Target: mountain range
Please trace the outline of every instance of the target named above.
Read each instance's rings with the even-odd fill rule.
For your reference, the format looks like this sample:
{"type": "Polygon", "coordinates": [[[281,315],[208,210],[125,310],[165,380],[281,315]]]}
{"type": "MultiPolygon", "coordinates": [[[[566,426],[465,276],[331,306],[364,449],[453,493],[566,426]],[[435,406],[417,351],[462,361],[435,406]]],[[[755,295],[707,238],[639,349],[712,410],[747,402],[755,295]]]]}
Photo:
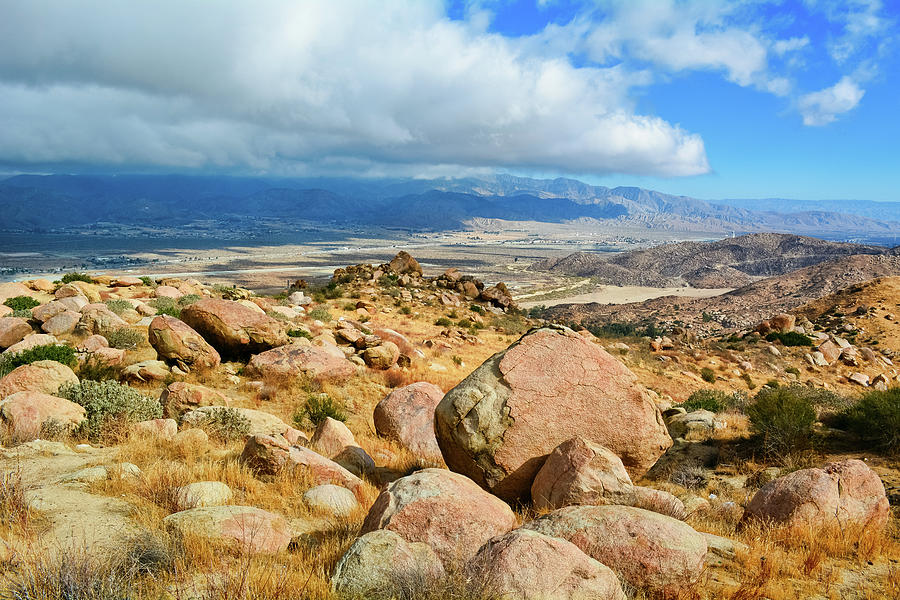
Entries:
{"type": "Polygon", "coordinates": [[[4,230],[36,232],[83,226],[98,222],[128,225],[160,224],[175,227],[210,221],[222,223],[264,219],[433,231],[465,228],[478,218],[545,223],[581,222],[586,227],[606,228],[627,227],[678,232],[739,233],[769,231],[812,234],[839,239],[858,237],[889,240],[899,235],[900,203],[885,203],[877,210],[868,204],[860,204],[856,215],[846,212],[854,206],[842,206],[842,211],[817,209],[816,205],[736,201],[711,202],[634,187],[607,188],[564,178],[548,180],[502,175],[448,179],[383,179],[315,178],[281,179],[257,177],[159,175],[18,175],[0,181],[0,207],[4,230]]]}

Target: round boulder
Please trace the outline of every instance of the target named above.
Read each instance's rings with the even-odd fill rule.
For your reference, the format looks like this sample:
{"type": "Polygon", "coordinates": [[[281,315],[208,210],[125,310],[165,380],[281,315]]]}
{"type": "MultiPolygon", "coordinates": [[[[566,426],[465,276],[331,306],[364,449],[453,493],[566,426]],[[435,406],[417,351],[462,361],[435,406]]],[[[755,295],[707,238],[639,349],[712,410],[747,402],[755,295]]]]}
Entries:
{"type": "Polygon", "coordinates": [[[398,597],[392,593],[404,590],[415,593],[431,580],[439,578],[444,574],[443,566],[433,550],[426,543],[410,542],[393,532],[386,530],[377,530],[365,534],[357,539],[337,564],[332,579],[332,588],[342,597],[364,598],[373,597],[398,597]]]}
{"type": "Polygon", "coordinates": [[[148,329],[148,337],[150,345],[155,349],[160,357],[165,360],[175,361],[189,367],[204,369],[214,368],[220,364],[220,357],[218,352],[198,333],[182,321],[169,315],[161,315],[154,318],[151,322],[148,329]]]}
{"type": "Polygon", "coordinates": [[[890,509],[884,486],[876,473],[860,460],[852,459],[844,461],[829,463],[820,468],[802,469],[769,482],[758,491],[745,510],[744,520],[757,520],[806,529],[811,526],[815,528],[837,522],[843,525],[880,529],[886,525],[890,509]]]}
{"type": "Polygon", "coordinates": [[[40,437],[42,428],[50,425],[67,430],[72,430],[85,420],[86,413],[84,407],[65,399],[37,392],[27,391],[21,391],[13,394],[0,401],[0,417],[5,422],[13,437],[19,440],[32,440],[40,437]]]}
{"type": "Polygon", "coordinates": [[[643,475],[672,444],[658,408],[630,370],[600,347],[567,328],[554,326],[532,330],[507,349],[491,357],[445,396],[435,411],[435,433],[446,464],[453,470],[466,475],[488,490],[504,499],[513,500],[528,496],[534,478],[549,453],[562,442],[576,435],[606,447],[619,456],[632,478],[643,475]]]}
{"type": "Polygon", "coordinates": [[[400,352],[396,344],[392,342],[386,341],[378,345],[365,349],[362,354],[362,357],[368,367],[378,370],[386,370],[396,364],[400,356],[400,352]]]}
{"type": "Polygon", "coordinates": [[[291,532],[285,519],[281,516],[258,508],[246,506],[215,506],[195,508],[171,514],[163,519],[166,528],[178,535],[185,536],[195,536],[207,539],[212,542],[238,546],[244,551],[252,553],[273,553],[286,550],[291,540],[291,532]]]}
{"type": "Polygon", "coordinates": [[[26,319],[18,317],[0,317],[0,349],[5,349],[23,340],[26,336],[32,332],[31,326],[26,319]]]}
{"type": "Polygon", "coordinates": [[[199,333],[220,351],[232,355],[243,355],[265,351],[269,349],[287,344],[289,340],[284,327],[280,322],[264,314],[233,301],[206,298],[198,301],[184,308],[181,313],[181,319],[190,327],[199,333]]]}
{"type": "Polygon", "coordinates": [[[179,510],[186,510],[199,507],[219,506],[224,505],[231,500],[233,493],[230,487],[220,481],[204,481],[192,483],[175,489],[175,502],[179,510]]]}
{"type": "Polygon", "coordinates": [[[515,515],[506,503],[481,489],[473,482],[462,475],[441,469],[425,469],[394,481],[379,496],[371,508],[362,527],[363,533],[381,529],[391,530],[410,542],[424,542],[434,550],[444,563],[469,560],[483,544],[493,537],[507,533],[516,525],[515,515]]]}
{"type": "Polygon", "coordinates": [[[61,387],[68,384],[76,384],[80,381],[71,368],[53,360],[42,360],[17,367],[0,380],[0,399],[22,391],[28,391],[51,395],[56,395],[61,387]]]}
{"type": "Polygon", "coordinates": [[[437,386],[428,382],[418,382],[401,388],[396,389],[376,405],[373,416],[376,430],[379,435],[394,440],[415,454],[426,457],[441,457],[434,431],[434,417],[435,409],[444,396],[444,392],[437,386]]]}
{"type": "Polygon", "coordinates": [[[703,570],[707,547],[706,538],[685,523],[655,512],[627,506],[608,505],[604,506],[577,506],[560,509],[522,526],[547,535],[570,541],[588,555],[621,574],[628,583],[640,589],[670,594],[693,585],[703,570]]]}
{"type": "Polygon", "coordinates": [[[312,487],[304,493],[302,498],[305,505],[314,511],[322,512],[341,517],[349,516],[360,505],[351,491],[344,487],[332,484],[325,484],[312,487]]]}
{"type": "Polygon", "coordinates": [[[615,573],[608,567],[587,555],[571,542],[526,529],[517,529],[503,536],[492,539],[482,547],[468,567],[478,579],[490,582],[491,592],[503,598],[513,598],[523,600],[626,600],[625,595],[615,573]]]}
{"type": "Polygon", "coordinates": [[[253,356],[247,366],[248,375],[256,377],[307,377],[320,381],[345,379],[356,373],[356,368],[338,347],[331,345],[313,346],[297,343],[276,348],[253,356]]]}
{"type": "Polygon", "coordinates": [[[347,447],[356,445],[355,437],[348,427],[342,422],[327,416],[317,427],[310,442],[313,447],[319,452],[328,458],[332,458],[338,454],[347,447]]]}
{"type": "Polygon", "coordinates": [[[160,397],[160,401],[166,415],[172,418],[179,419],[184,413],[200,407],[228,405],[229,401],[227,397],[219,391],[199,385],[182,382],[174,382],[165,388],[160,397]]]}

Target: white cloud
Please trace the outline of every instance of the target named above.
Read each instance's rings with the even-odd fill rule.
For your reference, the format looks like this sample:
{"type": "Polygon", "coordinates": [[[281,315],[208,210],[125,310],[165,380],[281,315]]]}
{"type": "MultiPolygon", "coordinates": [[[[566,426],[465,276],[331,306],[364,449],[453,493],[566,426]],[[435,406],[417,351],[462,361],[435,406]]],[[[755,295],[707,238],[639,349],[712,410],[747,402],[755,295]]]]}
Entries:
{"type": "Polygon", "coordinates": [[[838,115],[848,112],[857,106],[865,93],[850,77],[845,76],[833,86],[805,95],[799,99],[799,108],[802,115],[804,124],[810,126],[821,126],[835,121],[838,115]]]}
{"type": "Polygon", "coordinates": [[[152,3],[112,3],[101,0],[70,3],[48,0],[0,1],[0,152],[0,163],[19,165],[78,164],[236,170],[290,173],[332,171],[414,173],[422,169],[483,167],[536,168],[568,172],[690,175],[709,171],[702,139],[658,118],[633,113],[628,96],[629,75],[616,68],[574,68],[567,60],[531,51],[470,21],[449,21],[439,0],[405,0],[382,3],[354,0],[218,2],[213,10],[208,3],[163,0],[152,3]]]}
{"type": "Polygon", "coordinates": [[[776,41],[772,44],[772,48],[775,53],[779,55],[783,55],[788,53],[797,51],[809,47],[810,41],[807,36],[797,37],[776,41]]]}

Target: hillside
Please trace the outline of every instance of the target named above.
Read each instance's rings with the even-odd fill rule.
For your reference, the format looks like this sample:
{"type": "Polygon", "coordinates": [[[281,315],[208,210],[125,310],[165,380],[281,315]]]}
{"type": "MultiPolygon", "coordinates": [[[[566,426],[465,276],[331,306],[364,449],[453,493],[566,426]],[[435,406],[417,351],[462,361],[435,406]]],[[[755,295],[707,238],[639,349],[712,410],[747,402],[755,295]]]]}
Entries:
{"type": "Polygon", "coordinates": [[[891,250],[878,246],[831,242],[815,238],[786,234],[763,233],[745,235],[712,242],[686,242],[661,245],[648,249],[610,255],[579,252],[561,258],[549,259],[535,263],[530,269],[564,275],[595,278],[599,283],[621,286],[633,285],[659,287],[685,286],[703,288],[741,287],[759,278],[781,275],[839,257],[861,254],[872,255],[889,255],[891,250]]]}
{"type": "Polygon", "coordinates": [[[678,323],[687,324],[699,334],[714,334],[749,327],[773,314],[787,312],[814,300],[856,284],[876,278],[900,275],[900,256],[893,254],[855,254],[828,260],[784,274],[755,281],[720,296],[693,299],[668,296],[637,303],[616,305],[586,304],[562,304],[547,309],[541,314],[546,319],[568,323],[594,324],[614,322],[655,322],[672,325],[678,323]]]}
{"type": "Polygon", "coordinates": [[[857,215],[817,210],[793,211],[752,210],[633,187],[606,188],[568,179],[543,180],[499,175],[494,177],[426,180],[313,178],[309,179],[155,175],[19,175],[0,181],[0,208],[4,215],[3,230],[43,232],[82,227],[98,222],[126,225],[157,225],[164,214],[167,227],[179,227],[202,222],[205,227],[239,227],[258,231],[269,220],[287,224],[320,223],[429,231],[468,228],[475,218],[550,223],[580,222],[593,228],[626,226],[649,230],[719,234],[770,231],[805,233],[842,238],[855,235],[881,239],[897,235],[898,224],[857,215]]]}

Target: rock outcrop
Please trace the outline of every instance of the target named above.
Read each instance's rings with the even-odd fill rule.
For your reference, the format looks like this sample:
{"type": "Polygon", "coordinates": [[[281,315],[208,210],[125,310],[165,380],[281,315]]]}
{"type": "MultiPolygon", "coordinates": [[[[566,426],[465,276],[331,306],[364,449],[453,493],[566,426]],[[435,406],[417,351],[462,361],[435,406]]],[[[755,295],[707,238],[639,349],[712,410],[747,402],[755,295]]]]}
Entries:
{"type": "Polygon", "coordinates": [[[356,372],[356,368],[336,346],[313,346],[297,344],[288,344],[253,356],[248,365],[248,375],[262,377],[283,377],[288,378],[305,376],[320,381],[339,380],[348,378],[356,372]]]}
{"type": "Polygon", "coordinates": [[[211,369],[219,365],[221,360],[219,353],[198,333],[185,323],[177,318],[167,315],[160,315],[153,319],[148,328],[148,335],[149,343],[163,360],[173,361],[183,370],[188,370],[192,368],[203,369],[211,369]]]}
{"type": "Polygon", "coordinates": [[[282,323],[264,314],[234,301],[213,299],[202,299],[188,306],[181,311],[181,319],[189,326],[199,333],[219,351],[229,355],[243,356],[264,351],[287,344],[289,341],[282,323]]]}
{"type": "Polygon", "coordinates": [[[434,432],[434,413],[444,394],[439,386],[426,382],[418,382],[394,390],[375,406],[373,416],[375,428],[378,434],[399,443],[419,456],[440,458],[441,454],[434,432]]]}

